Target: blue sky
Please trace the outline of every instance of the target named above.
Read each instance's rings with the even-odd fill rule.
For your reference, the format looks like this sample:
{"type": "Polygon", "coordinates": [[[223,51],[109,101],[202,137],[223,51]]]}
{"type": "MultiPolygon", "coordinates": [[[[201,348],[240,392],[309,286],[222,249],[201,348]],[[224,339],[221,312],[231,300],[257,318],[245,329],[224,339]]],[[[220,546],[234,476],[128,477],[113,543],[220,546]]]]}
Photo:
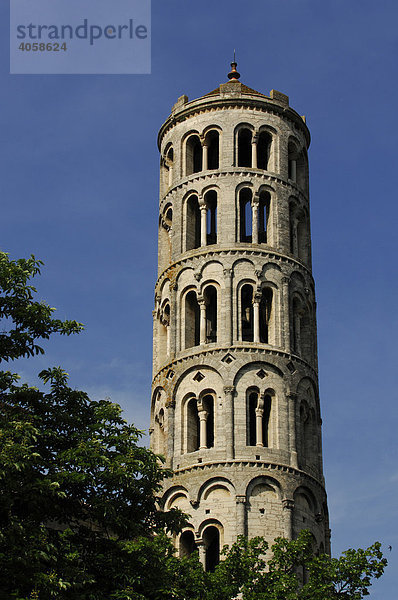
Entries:
{"type": "Polygon", "coordinates": [[[397,115],[398,8],[395,1],[341,0],[278,0],[214,1],[152,0],[152,74],[123,76],[61,76],[9,75],[8,3],[2,0],[0,7],[0,52],[1,138],[0,187],[2,206],[1,248],[15,258],[34,254],[46,263],[38,283],[39,295],[58,308],[57,316],[79,319],[87,328],[76,338],[61,338],[47,343],[47,356],[13,365],[28,381],[35,383],[35,373],[47,366],[61,364],[71,375],[71,385],[88,391],[94,398],[109,396],[124,407],[127,418],[143,429],[148,427],[151,370],[153,290],[157,257],[158,154],[156,142],[157,131],[177,98],[185,92],[192,100],[225,82],[234,47],[243,83],[267,94],[272,87],[289,95],[292,107],[306,116],[312,136],[310,159],[313,268],[317,287],[320,388],[323,418],[324,460],[332,529],[333,552],[337,554],[347,547],[363,546],[382,540],[391,564],[383,578],[372,588],[371,600],[395,600],[398,585],[397,334],[397,115]]]}

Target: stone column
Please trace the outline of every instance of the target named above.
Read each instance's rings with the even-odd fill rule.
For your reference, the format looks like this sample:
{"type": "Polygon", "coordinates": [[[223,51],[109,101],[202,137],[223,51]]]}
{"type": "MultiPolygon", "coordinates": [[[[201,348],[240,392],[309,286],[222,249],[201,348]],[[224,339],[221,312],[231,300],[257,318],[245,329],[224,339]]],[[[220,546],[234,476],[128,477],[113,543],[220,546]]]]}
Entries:
{"type": "Polygon", "coordinates": [[[208,412],[204,409],[199,409],[198,413],[200,422],[200,443],[199,448],[200,450],[205,449],[207,449],[207,424],[208,412]]]}
{"type": "Polygon", "coordinates": [[[290,328],[289,305],[289,281],[290,281],[288,277],[283,277],[282,280],[281,306],[280,315],[281,341],[281,345],[287,352],[291,352],[290,335],[290,328]]]}
{"type": "Polygon", "coordinates": [[[199,559],[203,567],[204,568],[205,568],[206,556],[206,550],[204,544],[204,542],[202,538],[197,538],[195,541],[197,548],[199,552],[199,559]]]}
{"type": "Polygon", "coordinates": [[[256,414],[256,446],[264,447],[263,446],[263,429],[262,425],[263,421],[263,412],[264,412],[262,408],[256,408],[255,412],[256,414]]]}
{"type": "Polygon", "coordinates": [[[205,299],[202,297],[198,297],[198,301],[200,308],[200,345],[202,345],[206,343],[206,306],[205,299]]]}
{"type": "Polygon", "coordinates": [[[287,394],[288,410],[289,439],[289,447],[291,459],[291,466],[298,468],[297,444],[296,425],[296,408],[297,394],[291,392],[287,394]]]}
{"type": "Polygon", "coordinates": [[[253,300],[253,340],[256,344],[260,342],[260,318],[259,311],[260,303],[262,295],[259,293],[255,293],[253,300]]]}
{"type": "Polygon", "coordinates": [[[178,286],[176,282],[171,282],[170,285],[171,296],[170,301],[170,357],[173,358],[177,350],[177,294],[178,286]]]}
{"type": "Polygon", "coordinates": [[[148,430],[150,441],[149,445],[150,449],[156,453],[156,450],[153,445],[152,438],[154,431],[154,427],[150,426],[148,430]]]}
{"type": "Polygon", "coordinates": [[[206,141],[205,141],[203,142],[202,143],[202,170],[207,170],[208,168],[208,145],[206,141]]]}
{"type": "Polygon", "coordinates": [[[283,507],[283,511],[284,531],[285,529],[284,535],[288,540],[292,540],[294,536],[294,526],[293,522],[294,512],[294,500],[285,498],[282,502],[283,507]]]}
{"type": "Polygon", "coordinates": [[[173,176],[173,163],[170,159],[166,157],[165,162],[165,164],[168,170],[168,186],[169,188],[172,184],[173,176]]]}
{"type": "Polygon", "coordinates": [[[224,312],[225,323],[224,332],[224,343],[227,345],[231,345],[233,342],[233,328],[232,321],[233,317],[232,294],[231,285],[232,287],[232,270],[229,268],[224,268],[224,280],[225,286],[224,303],[224,312]]]}
{"type": "Polygon", "coordinates": [[[166,401],[167,416],[168,420],[167,429],[167,449],[166,466],[171,469],[173,469],[174,443],[175,414],[175,401],[170,399],[166,401]]]}
{"type": "Polygon", "coordinates": [[[226,460],[232,460],[235,454],[234,449],[234,402],[235,386],[225,386],[224,389],[225,398],[224,409],[224,430],[226,450],[226,460]]]}
{"type": "Polygon", "coordinates": [[[252,212],[252,243],[254,244],[258,244],[259,240],[258,231],[258,220],[259,204],[259,200],[257,194],[255,194],[251,202],[252,212]]]}
{"type": "Polygon", "coordinates": [[[170,357],[170,324],[167,324],[166,327],[166,352],[168,357],[170,357]]]}
{"type": "Polygon", "coordinates": [[[257,168],[257,145],[258,137],[257,135],[253,135],[252,138],[252,148],[251,146],[252,152],[252,168],[257,168]]]}
{"type": "Polygon", "coordinates": [[[236,530],[237,536],[246,535],[246,495],[236,495],[236,530]]]}
{"type": "Polygon", "coordinates": [[[207,244],[207,207],[203,200],[203,203],[200,202],[199,205],[201,216],[201,246],[206,246],[207,244]]]}

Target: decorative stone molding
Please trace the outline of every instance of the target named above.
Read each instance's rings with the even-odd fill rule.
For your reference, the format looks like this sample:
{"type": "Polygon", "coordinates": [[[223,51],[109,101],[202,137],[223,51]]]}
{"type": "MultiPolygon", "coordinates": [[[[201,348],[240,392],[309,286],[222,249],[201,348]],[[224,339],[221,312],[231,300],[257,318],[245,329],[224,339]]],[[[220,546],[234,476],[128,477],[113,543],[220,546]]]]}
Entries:
{"type": "Polygon", "coordinates": [[[282,500],[282,503],[283,509],[288,510],[294,510],[295,507],[295,503],[293,499],[286,498],[282,500]]]}

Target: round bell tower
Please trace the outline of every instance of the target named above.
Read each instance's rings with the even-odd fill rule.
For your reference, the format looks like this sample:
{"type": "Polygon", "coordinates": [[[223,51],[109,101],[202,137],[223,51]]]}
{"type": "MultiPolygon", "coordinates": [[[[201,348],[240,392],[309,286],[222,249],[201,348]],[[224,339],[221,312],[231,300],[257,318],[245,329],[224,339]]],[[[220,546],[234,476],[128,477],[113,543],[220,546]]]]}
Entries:
{"type": "Polygon", "coordinates": [[[304,119],[289,106],[289,97],[272,89],[268,97],[242,84],[234,62],[227,82],[196,100],[180,97],[160,130],[158,140],[160,155],[160,187],[158,277],[155,289],[153,372],[151,412],[151,448],[164,456],[175,475],[164,483],[163,508],[178,507],[190,515],[190,524],[175,541],[182,556],[198,548],[206,568],[210,570],[218,563],[220,547],[234,542],[238,535],[263,536],[271,542],[279,535],[293,539],[303,527],[312,531],[315,549],[331,552],[327,505],[322,468],[321,421],[318,389],[315,292],[312,274],[307,151],[311,138],[304,119]]]}

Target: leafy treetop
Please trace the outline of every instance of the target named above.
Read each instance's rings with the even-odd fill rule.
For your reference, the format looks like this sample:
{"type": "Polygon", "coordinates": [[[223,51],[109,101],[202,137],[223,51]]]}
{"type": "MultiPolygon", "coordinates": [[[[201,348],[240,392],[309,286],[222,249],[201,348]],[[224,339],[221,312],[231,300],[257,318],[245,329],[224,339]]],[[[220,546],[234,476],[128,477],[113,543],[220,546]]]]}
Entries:
{"type": "Polygon", "coordinates": [[[62,320],[52,318],[52,313],[56,310],[44,302],[35,301],[36,288],[29,284],[29,280],[40,273],[40,268],[43,264],[40,260],[36,260],[33,255],[27,259],[10,260],[8,254],[0,251],[0,316],[2,327],[0,334],[0,361],[7,361],[15,359],[44,353],[44,349],[35,342],[39,339],[48,339],[52,333],[59,333],[63,335],[68,335],[79,332],[83,329],[83,325],[74,320],[62,320]]]}

